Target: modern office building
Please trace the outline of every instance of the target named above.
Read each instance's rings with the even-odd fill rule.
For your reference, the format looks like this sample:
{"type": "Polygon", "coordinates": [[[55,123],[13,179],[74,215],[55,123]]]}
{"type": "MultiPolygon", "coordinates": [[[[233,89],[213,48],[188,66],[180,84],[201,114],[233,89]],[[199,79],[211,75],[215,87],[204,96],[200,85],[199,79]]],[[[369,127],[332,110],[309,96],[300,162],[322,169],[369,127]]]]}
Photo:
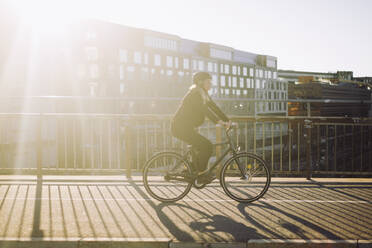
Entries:
{"type": "MultiPolygon", "coordinates": [[[[221,45],[184,39],[175,35],[141,29],[95,20],[83,20],[65,29],[63,36],[53,37],[46,35],[39,37],[39,44],[36,58],[30,49],[35,49],[32,45],[33,36],[32,30],[25,33],[24,38],[15,40],[16,54],[18,59],[23,59],[32,64],[26,65],[19,70],[13,69],[13,74],[1,79],[5,85],[17,82],[16,86],[5,87],[3,93],[7,95],[26,95],[85,96],[100,98],[155,98],[158,100],[148,103],[153,107],[164,98],[179,98],[183,96],[191,84],[193,74],[198,71],[208,71],[212,76],[212,88],[209,93],[218,101],[224,99],[227,107],[234,110],[236,114],[252,115],[257,114],[285,114],[287,110],[285,103],[265,102],[256,103],[244,101],[246,99],[287,99],[287,85],[283,82],[278,81],[277,70],[277,57],[256,54],[221,45]],[[36,70],[30,80],[30,67],[36,70]],[[32,80],[32,85],[28,84],[32,80]]],[[[125,112],[126,106],[118,112],[125,112]]],[[[137,103],[132,101],[131,106],[137,103]]],[[[141,112],[146,111],[142,108],[141,112]]]]}

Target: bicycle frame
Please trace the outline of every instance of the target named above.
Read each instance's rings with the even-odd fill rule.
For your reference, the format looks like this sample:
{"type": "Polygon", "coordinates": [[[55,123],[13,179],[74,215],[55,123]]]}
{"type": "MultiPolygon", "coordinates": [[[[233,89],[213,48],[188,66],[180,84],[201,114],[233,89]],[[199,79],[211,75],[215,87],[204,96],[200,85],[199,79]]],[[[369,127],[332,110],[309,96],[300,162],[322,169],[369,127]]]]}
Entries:
{"type": "MultiPolygon", "coordinates": [[[[224,130],[226,131],[227,141],[220,143],[213,144],[213,146],[219,146],[228,145],[228,148],[224,151],[222,155],[217,158],[215,162],[211,165],[211,167],[199,173],[199,175],[207,173],[211,171],[218,166],[219,162],[220,163],[231,151],[234,157],[237,153],[237,146],[236,148],[230,136],[229,135],[229,131],[232,129],[227,129],[229,130],[224,130]]],[[[237,161],[240,172],[244,175],[244,171],[242,171],[241,167],[240,162],[238,159],[237,161]]]]}

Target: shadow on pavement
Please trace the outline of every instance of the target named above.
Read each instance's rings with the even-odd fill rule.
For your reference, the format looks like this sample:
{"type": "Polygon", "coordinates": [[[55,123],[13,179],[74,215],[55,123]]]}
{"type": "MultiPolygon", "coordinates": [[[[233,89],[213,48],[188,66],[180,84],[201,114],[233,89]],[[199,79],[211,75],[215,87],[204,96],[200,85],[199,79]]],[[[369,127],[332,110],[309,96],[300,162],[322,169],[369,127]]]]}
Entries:
{"type": "Polygon", "coordinates": [[[265,223],[261,223],[253,218],[247,213],[246,208],[249,207],[245,204],[238,204],[238,208],[240,212],[244,215],[247,220],[255,225],[258,229],[262,229],[265,231],[278,238],[286,238],[279,234],[271,230],[276,230],[273,228],[270,230],[264,227],[266,226],[275,225],[282,227],[290,233],[293,233],[304,239],[310,239],[304,233],[304,229],[300,228],[299,229],[298,225],[293,224],[297,222],[313,230],[311,231],[320,233],[325,236],[329,239],[333,239],[338,240],[343,238],[336,234],[318,225],[292,213],[288,211],[285,211],[285,207],[282,209],[275,206],[271,204],[264,202],[260,202],[259,207],[271,212],[271,215],[278,216],[282,215],[288,218],[285,218],[289,220],[280,220],[276,223],[272,220],[268,219],[265,223]]]}
{"type": "MultiPolygon", "coordinates": [[[[256,229],[247,226],[242,223],[236,221],[229,217],[218,214],[212,215],[188,205],[179,203],[161,203],[157,205],[153,201],[149,201],[149,203],[155,210],[158,217],[161,222],[178,241],[189,242],[194,242],[200,240],[195,240],[195,236],[200,236],[203,240],[203,236],[216,241],[231,241],[231,236],[235,242],[245,242],[249,239],[261,239],[265,237],[259,234],[258,234],[256,229]],[[164,208],[168,207],[177,207],[182,211],[187,212],[193,211],[197,215],[201,216],[203,217],[189,223],[190,228],[195,231],[194,236],[181,229],[179,223],[176,223],[165,213],[164,208]],[[222,232],[226,235],[221,235],[222,232]],[[202,236],[197,234],[204,234],[202,236]],[[229,238],[224,238],[224,236],[229,238]]],[[[143,198],[148,198],[148,195],[139,187],[134,183],[130,183],[143,198]]],[[[183,224],[187,224],[186,220],[183,224]]]]}
{"type": "Polygon", "coordinates": [[[44,237],[44,233],[43,232],[40,228],[41,212],[42,191],[42,187],[43,181],[42,176],[38,176],[37,179],[36,191],[35,200],[34,212],[33,219],[33,226],[31,236],[31,238],[40,238],[44,237]]]}

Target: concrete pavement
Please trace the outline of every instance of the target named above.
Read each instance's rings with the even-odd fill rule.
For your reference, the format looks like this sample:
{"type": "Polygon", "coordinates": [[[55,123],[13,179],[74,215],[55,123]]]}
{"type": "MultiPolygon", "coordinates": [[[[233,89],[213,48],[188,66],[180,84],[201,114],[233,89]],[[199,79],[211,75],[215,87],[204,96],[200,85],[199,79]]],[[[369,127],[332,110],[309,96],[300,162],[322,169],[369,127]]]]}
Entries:
{"type": "Polygon", "coordinates": [[[133,176],[131,180],[123,176],[44,176],[39,182],[35,176],[0,176],[0,247],[209,247],[265,247],[372,247],[372,179],[314,179],[310,181],[300,178],[273,178],[271,186],[262,200],[249,204],[243,204],[233,201],[225,195],[217,180],[209,186],[201,190],[194,189],[182,200],[173,204],[165,204],[152,199],[147,195],[140,177],[133,176]]]}

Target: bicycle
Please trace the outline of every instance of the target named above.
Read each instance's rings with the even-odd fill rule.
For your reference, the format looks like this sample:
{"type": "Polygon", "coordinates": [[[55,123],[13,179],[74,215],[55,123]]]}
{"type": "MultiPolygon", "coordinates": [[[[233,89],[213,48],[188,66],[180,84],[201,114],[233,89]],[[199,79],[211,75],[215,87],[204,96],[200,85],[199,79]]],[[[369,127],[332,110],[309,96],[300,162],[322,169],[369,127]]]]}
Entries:
{"type": "Polygon", "coordinates": [[[227,141],[213,145],[218,146],[228,145],[227,149],[216,160],[209,169],[198,173],[192,160],[194,152],[192,146],[188,146],[186,153],[183,155],[179,153],[171,151],[166,151],[157,153],[147,161],[143,170],[143,181],[147,192],[154,198],[162,202],[174,202],[179,200],[186,196],[193,186],[198,189],[203,188],[211,182],[203,183],[199,183],[198,179],[212,172],[225,157],[230,153],[232,154],[223,165],[219,174],[219,181],[225,193],[231,198],[239,202],[246,203],[252,202],[259,199],[265,194],[269,187],[271,179],[270,171],[265,160],[255,154],[247,152],[240,152],[240,148],[234,144],[230,135],[233,125],[225,129],[227,141]]]}

